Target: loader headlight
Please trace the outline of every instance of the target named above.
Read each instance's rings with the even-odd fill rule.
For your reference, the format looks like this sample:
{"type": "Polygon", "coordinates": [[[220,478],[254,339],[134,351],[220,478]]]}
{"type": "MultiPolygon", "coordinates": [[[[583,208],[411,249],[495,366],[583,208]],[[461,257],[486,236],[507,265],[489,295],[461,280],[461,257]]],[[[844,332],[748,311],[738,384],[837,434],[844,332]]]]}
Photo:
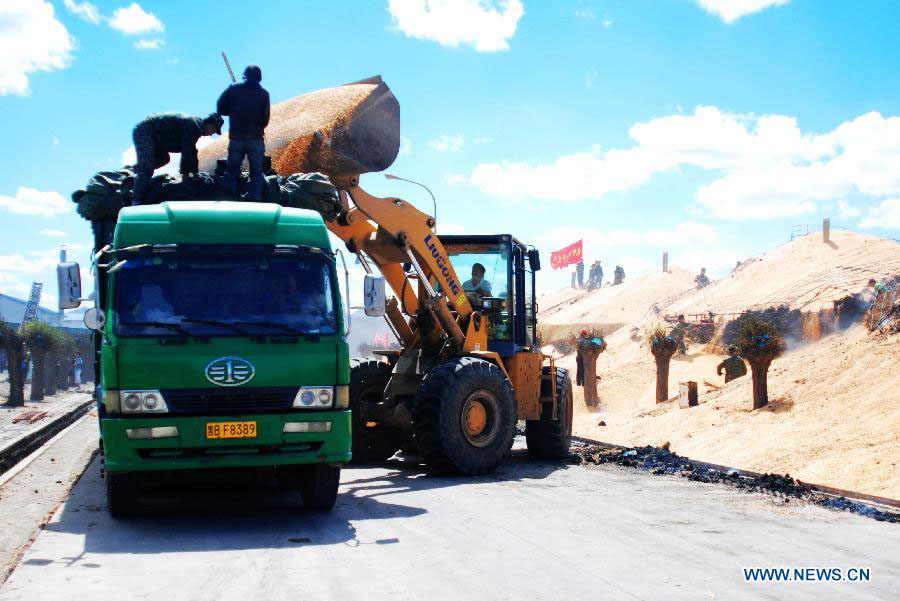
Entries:
{"type": "Polygon", "coordinates": [[[330,386],[309,386],[305,387],[301,387],[297,394],[293,403],[293,407],[302,409],[313,408],[329,408],[333,406],[334,392],[334,388],[330,386]]]}
{"type": "Polygon", "coordinates": [[[119,393],[123,413],[168,413],[168,408],[159,390],[121,390],[119,393]]]}

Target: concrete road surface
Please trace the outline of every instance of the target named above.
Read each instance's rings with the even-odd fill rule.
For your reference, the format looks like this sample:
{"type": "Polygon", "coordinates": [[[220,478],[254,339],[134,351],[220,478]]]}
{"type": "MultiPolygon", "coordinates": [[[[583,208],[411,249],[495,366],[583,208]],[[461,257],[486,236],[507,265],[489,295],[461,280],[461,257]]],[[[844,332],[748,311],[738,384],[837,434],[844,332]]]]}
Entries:
{"type": "Polygon", "coordinates": [[[0,600],[239,600],[517,599],[588,600],[897,599],[900,583],[900,527],[812,506],[780,503],[769,497],[609,466],[576,466],[529,463],[520,454],[493,476],[474,479],[430,477],[417,464],[397,461],[384,468],[345,469],[339,502],[332,514],[310,515],[299,512],[293,496],[242,475],[216,475],[204,478],[185,494],[170,484],[154,491],[144,517],[114,522],[105,511],[104,486],[95,460],[60,511],[43,531],[0,591],[0,600]],[[827,568],[868,568],[869,582],[746,582],[743,567],[827,568]]]}

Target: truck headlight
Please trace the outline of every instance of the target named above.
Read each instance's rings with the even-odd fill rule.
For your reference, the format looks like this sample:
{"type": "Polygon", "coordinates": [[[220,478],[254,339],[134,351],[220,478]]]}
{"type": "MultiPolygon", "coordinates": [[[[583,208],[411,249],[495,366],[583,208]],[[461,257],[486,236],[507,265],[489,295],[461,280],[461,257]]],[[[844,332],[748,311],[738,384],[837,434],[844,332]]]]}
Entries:
{"type": "Polygon", "coordinates": [[[119,395],[122,413],[167,413],[168,409],[160,391],[158,390],[120,390],[119,395]]]}
{"type": "Polygon", "coordinates": [[[293,408],[307,409],[320,408],[328,408],[332,407],[334,399],[334,387],[330,386],[309,386],[305,387],[301,387],[295,397],[293,404],[293,408]]]}

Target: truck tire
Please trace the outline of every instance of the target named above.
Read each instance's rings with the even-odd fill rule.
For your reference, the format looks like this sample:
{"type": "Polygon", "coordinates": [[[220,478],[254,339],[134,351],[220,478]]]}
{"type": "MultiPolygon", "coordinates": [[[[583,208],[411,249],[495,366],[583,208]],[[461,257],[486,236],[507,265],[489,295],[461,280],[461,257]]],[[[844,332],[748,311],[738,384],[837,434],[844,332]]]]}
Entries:
{"type": "Polygon", "coordinates": [[[481,474],[494,470],[510,448],[516,425],[516,405],[510,381],[497,366],[487,361],[471,357],[460,357],[437,365],[425,375],[412,407],[414,440],[426,464],[436,471],[481,474]]]}
{"type": "Polygon", "coordinates": [[[305,510],[317,512],[324,511],[331,511],[336,501],[340,478],[341,468],[322,463],[305,465],[301,471],[300,492],[305,510]]]}
{"type": "Polygon", "coordinates": [[[376,403],[380,401],[391,375],[391,365],[375,359],[352,359],[351,364],[349,398],[352,426],[352,464],[370,464],[383,463],[397,452],[409,436],[389,424],[371,422],[367,421],[361,408],[366,403],[376,403]]]}
{"type": "Polygon", "coordinates": [[[137,514],[139,507],[138,473],[107,473],[105,475],[107,491],[107,503],[110,516],[117,519],[130,517],[137,514]]]}
{"type": "MultiPolygon", "coordinates": [[[[572,391],[572,385],[567,370],[563,368],[556,368],[552,383],[556,386],[557,406],[557,419],[553,419],[551,403],[542,403],[542,414],[539,420],[526,420],[526,441],[529,454],[533,457],[544,459],[562,459],[568,457],[572,431],[573,400],[572,391]]],[[[547,397],[551,395],[550,386],[552,381],[544,378],[541,385],[541,397],[547,397]]],[[[550,375],[550,367],[543,367],[542,376],[550,375]]]]}

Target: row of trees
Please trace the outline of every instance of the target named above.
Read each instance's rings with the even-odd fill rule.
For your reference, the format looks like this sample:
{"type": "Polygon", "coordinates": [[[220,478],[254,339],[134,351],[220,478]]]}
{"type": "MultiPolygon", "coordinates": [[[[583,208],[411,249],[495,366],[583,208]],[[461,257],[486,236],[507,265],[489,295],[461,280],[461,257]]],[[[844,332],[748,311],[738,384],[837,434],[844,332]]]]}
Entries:
{"type": "Polygon", "coordinates": [[[29,353],[32,366],[32,376],[30,400],[42,400],[45,395],[52,395],[61,389],[65,390],[75,384],[71,373],[76,354],[81,351],[85,368],[89,368],[90,346],[88,337],[77,338],[44,322],[30,322],[26,324],[21,333],[0,320],[0,346],[6,353],[9,366],[9,378],[10,390],[6,405],[20,406],[24,404],[24,381],[26,375],[21,366],[29,353]]]}
{"type": "MultiPolygon", "coordinates": [[[[758,409],[768,404],[767,379],[768,369],[773,360],[782,354],[785,348],[785,344],[778,327],[773,323],[754,315],[745,315],[728,325],[734,329],[731,345],[735,346],[740,356],[750,364],[752,375],[753,409],[758,409]]],[[[661,327],[657,327],[649,336],[650,349],[656,361],[657,373],[656,399],[659,403],[668,399],[669,363],[678,347],[678,342],[661,327]]]]}

